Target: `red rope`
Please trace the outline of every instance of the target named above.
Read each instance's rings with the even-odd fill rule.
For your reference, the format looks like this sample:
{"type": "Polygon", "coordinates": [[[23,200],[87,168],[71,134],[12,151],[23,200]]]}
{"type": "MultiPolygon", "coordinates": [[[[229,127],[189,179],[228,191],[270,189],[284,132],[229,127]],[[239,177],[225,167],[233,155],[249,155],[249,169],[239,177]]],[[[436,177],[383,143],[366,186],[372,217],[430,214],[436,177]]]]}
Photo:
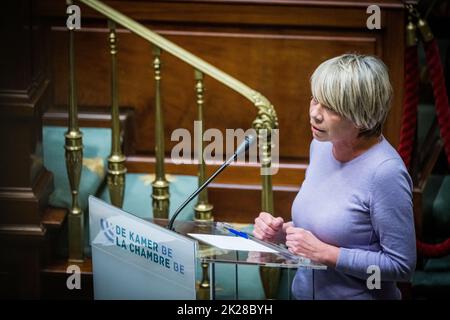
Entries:
{"type": "MultiPolygon", "coordinates": [[[[417,108],[419,100],[418,92],[419,86],[419,67],[417,45],[406,47],[405,56],[405,93],[403,107],[404,105],[398,151],[408,169],[410,167],[415,135],[417,124],[417,108]]],[[[431,41],[424,43],[427,63],[432,83],[438,121],[440,129],[441,135],[444,141],[444,147],[447,157],[448,162],[450,165],[450,110],[439,52],[436,40],[433,38],[431,41]]],[[[450,237],[443,242],[436,244],[428,244],[416,239],[416,245],[418,254],[427,258],[433,258],[442,257],[450,254],[450,237]]]]}
{"type": "Polygon", "coordinates": [[[424,44],[428,67],[432,83],[436,109],[436,113],[440,129],[441,136],[444,141],[444,147],[448,162],[450,165],[450,109],[446,90],[445,81],[438,48],[436,40],[434,39],[424,44]]]}
{"type": "MultiPolygon", "coordinates": [[[[432,39],[431,41],[424,43],[428,69],[430,73],[435,101],[437,117],[440,129],[441,135],[444,141],[444,147],[448,162],[450,165],[450,110],[443,72],[443,70],[440,59],[439,51],[436,40],[432,39]]],[[[430,244],[424,243],[419,240],[416,241],[417,250],[420,255],[427,258],[439,258],[450,254],[450,238],[438,244],[430,244]]]]}
{"type": "Polygon", "coordinates": [[[416,244],[417,252],[422,256],[426,258],[437,258],[445,256],[450,254],[450,238],[449,238],[444,241],[440,243],[436,244],[430,244],[424,243],[420,240],[416,240],[416,244]]]}
{"type": "Polygon", "coordinates": [[[419,100],[418,94],[419,82],[419,71],[418,64],[419,66],[417,46],[410,46],[406,48],[405,55],[405,87],[404,104],[402,119],[400,134],[400,141],[398,151],[408,169],[410,166],[414,142],[414,137],[416,129],[417,117],[417,108],[419,100]]]}

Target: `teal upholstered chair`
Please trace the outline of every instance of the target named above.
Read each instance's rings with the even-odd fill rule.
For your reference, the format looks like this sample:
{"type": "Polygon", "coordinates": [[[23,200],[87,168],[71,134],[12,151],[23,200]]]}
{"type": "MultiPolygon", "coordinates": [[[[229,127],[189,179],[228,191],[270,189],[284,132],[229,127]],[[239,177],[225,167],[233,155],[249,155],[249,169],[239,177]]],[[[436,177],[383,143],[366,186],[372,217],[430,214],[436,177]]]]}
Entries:
{"type": "MultiPolygon", "coordinates": [[[[110,151],[110,144],[104,141],[111,141],[111,130],[104,128],[81,128],[83,135],[83,164],[80,182],[79,195],[80,208],[86,213],[88,195],[92,194],[96,194],[104,180],[106,172],[107,161],[110,151]]],[[[43,133],[44,166],[54,174],[54,191],[50,196],[49,203],[53,206],[70,208],[72,199],[66,168],[64,143],[65,139],[64,135],[68,128],[56,126],[43,126],[43,133]]]]}
{"type": "MultiPolygon", "coordinates": [[[[152,209],[152,188],[151,184],[154,179],[154,174],[148,174],[126,173],[124,202],[122,208],[125,211],[144,219],[153,218],[152,209]]],[[[170,202],[169,217],[171,217],[175,210],[180,206],[187,196],[194,192],[198,185],[198,178],[194,176],[165,174],[169,182],[170,202]]],[[[180,213],[177,219],[186,221],[193,220],[194,216],[194,207],[196,203],[196,198],[180,213]]],[[[108,188],[105,186],[100,193],[100,198],[109,203],[110,200],[108,188]]]]}
{"type": "MultiPolygon", "coordinates": [[[[430,178],[430,186],[424,196],[426,202],[424,205],[423,237],[426,242],[431,243],[437,243],[449,237],[450,237],[450,176],[439,176],[435,175],[430,178]]],[[[418,268],[414,274],[413,279],[413,287],[418,297],[442,297],[442,294],[450,294],[450,255],[439,258],[425,259],[422,268],[418,268]]]]}
{"type": "MultiPolygon", "coordinates": [[[[83,134],[83,163],[80,181],[79,192],[79,204],[85,215],[85,251],[85,255],[90,256],[89,235],[89,228],[87,216],[88,206],[88,196],[97,194],[104,183],[107,165],[107,159],[110,153],[110,143],[105,143],[105,141],[111,141],[111,129],[105,128],[90,128],[84,127],[80,129],[83,134]]],[[[72,202],[70,186],[66,169],[65,154],[65,137],[66,127],[56,126],[43,126],[43,143],[44,163],[45,167],[53,173],[54,179],[54,190],[50,196],[49,201],[50,205],[56,207],[70,208],[72,202]]],[[[63,256],[67,256],[68,241],[67,240],[67,224],[65,228],[60,234],[60,238],[57,245],[59,254],[63,256]]]]}

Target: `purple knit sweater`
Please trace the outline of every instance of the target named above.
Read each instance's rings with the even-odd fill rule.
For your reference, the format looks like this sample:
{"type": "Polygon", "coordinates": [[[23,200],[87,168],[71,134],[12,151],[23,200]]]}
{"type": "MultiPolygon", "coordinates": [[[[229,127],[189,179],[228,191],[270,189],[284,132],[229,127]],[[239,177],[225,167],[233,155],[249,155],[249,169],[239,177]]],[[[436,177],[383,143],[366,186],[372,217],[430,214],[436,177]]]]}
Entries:
{"type": "MultiPolygon", "coordinates": [[[[401,158],[392,146],[383,138],[381,142],[351,161],[343,163],[336,160],[332,155],[332,143],[313,140],[310,150],[310,164],[307,170],[305,179],[292,205],[292,216],[294,225],[310,231],[323,242],[339,247],[340,251],[336,268],[329,268],[325,271],[300,268],[297,272],[292,287],[294,296],[298,299],[400,299],[401,295],[396,285],[396,281],[409,281],[416,264],[415,234],[412,205],[412,185],[411,180],[401,158]],[[367,280],[373,273],[373,269],[368,269],[370,265],[379,268],[381,278],[380,289],[368,289],[367,280]]],[[[372,277],[369,282],[374,283],[372,277]]]]}

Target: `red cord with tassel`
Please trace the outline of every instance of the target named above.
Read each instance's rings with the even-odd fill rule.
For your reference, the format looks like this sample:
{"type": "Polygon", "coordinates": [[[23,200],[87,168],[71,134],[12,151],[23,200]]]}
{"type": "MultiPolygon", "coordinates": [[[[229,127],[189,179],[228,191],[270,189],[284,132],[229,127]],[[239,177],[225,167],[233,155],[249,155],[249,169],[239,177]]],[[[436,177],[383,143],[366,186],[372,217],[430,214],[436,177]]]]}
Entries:
{"type": "MultiPolygon", "coordinates": [[[[417,122],[417,108],[419,100],[418,94],[419,76],[418,64],[417,39],[415,35],[416,29],[412,21],[414,15],[418,20],[418,26],[424,42],[427,63],[432,84],[437,116],[441,134],[444,141],[444,147],[448,162],[450,165],[450,110],[441,61],[437,44],[426,22],[420,18],[420,15],[416,9],[409,5],[409,11],[407,29],[407,47],[405,53],[405,89],[404,106],[400,136],[400,143],[398,149],[400,155],[404,161],[408,169],[410,165],[417,122]]],[[[417,239],[416,244],[418,254],[426,258],[439,258],[450,254],[450,237],[442,242],[437,244],[429,244],[417,239]]]]}
{"type": "Polygon", "coordinates": [[[404,106],[400,134],[400,141],[398,151],[404,162],[407,168],[409,168],[411,163],[411,158],[413,150],[414,140],[417,122],[417,109],[419,100],[418,93],[419,83],[418,56],[417,45],[412,46],[407,46],[405,54],[405,83],[404,106]]]}
{"type": "Polygon", "coordinates": [[[444,142],[444,147],[448,162],[450,165],[450,108],[447,95],[444,76],[440,58],[439,51],[436,40],[432,39],[431,41],[424,44],[428,68],[432,83],[435,100],[436,109],[436,113],[440,130],[441,136],[444,142]]]}

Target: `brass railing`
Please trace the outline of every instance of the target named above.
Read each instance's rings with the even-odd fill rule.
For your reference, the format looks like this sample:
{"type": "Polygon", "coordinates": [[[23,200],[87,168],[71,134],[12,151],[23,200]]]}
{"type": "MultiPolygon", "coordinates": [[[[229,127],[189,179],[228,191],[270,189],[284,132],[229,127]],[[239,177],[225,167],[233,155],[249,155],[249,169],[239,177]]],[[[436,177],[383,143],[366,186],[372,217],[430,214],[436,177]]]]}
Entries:
{"type": "Polygon", "coordinates": [[[69,123],[68,130],[65,135],[65,152],[66,164],[72,196],[72,204],[69,213],[68,221],[69,235],[69,260],[74,261],[83,261],[84,239],[84,215],[78,203],[78,192],[81,175],[83,154],[82,135],[79,129],[78,124],[76,93],[75,68],[74,45],[74,30],[70,28],[69,33],[69,123]]]}
{"type": "Polygon", "coordinates": [[[161,51],[159,47],[155,46],[153,50],[154,58],[153,62],[155,77],[155,108],[156,112],[155,119],[155,137],[156,141],[155,146],[155,155],[156,163],[155,167],[156,171],[155,175],[155,179],[152,184],[152,196],[153,200],[152,204],[153,208],[153,216],[159,218],[167,218],[169,210],[169,184],[165,176],[164,163],[164,155],[165,151],[164,144],[164,123],[163,112],[161,104],[161,62],[160,57],[161,51]]]}
{"type": "MultiPolygon", "coordinates": [[[[196,145],[200,147],[198,151],[199,171],[198,175],[199,177],[198,185],[199,187],[206,181],[205,170],[205,165],[203,155],[204,151],[203,134],[204,129],[203,120],[204,91],[203,77],[203,73],[195,69],[196,89],[197,100],[198,112],[197,110],[198,117],[197,119],[200,126],[200,131],[197,137],[196,145]]],[[[207,188],[206,188],[198,195],[198,202],[194,208],[195,212],[195,218],[198,220],[205,221],[212,220],[212,215],[213,205],[208,202],[207,188]]]]}
{"type": "Polygon", "coordinates": [[[118,51],[117,46],[116,24],[112,21],[108,21],[109,31],[109,40],[111,59],[111,108],[112,130],[111,154],[108,158],[107,184],[109,189],[111,203],[118,207],[122,207],[124,195],[125,183],[125,177],[126,169],[124,164],[125,160],[125,156],[122,154],[120,140],[119,102],[117,79],[117,63],[116,56],[118,51]]]}
{"type": "MultiPolygon", "coordinates": [[[[165,176],[164,163],[164,126],[160,92],[161,80],[161,52],[165,51],[193,67],[196,83],[195,87],[197,100],[198,119],[202,124],[201,130],[203,133],[204,76],[207,75],[248,99],[257,108],[257,115],[252,125],[259,135],[260,159],[262,172],[266,172],[262,177],[262,197],[261,210],[273,213],[273,200],[271,175],[266,173],[271,169],[271,136],[272,130],[278,127],[277,116],[274,108],[267,98],[231,76],[161,36],[153,32],[144,26],[103,3],[97,0],[77,0],[93,9],[108,18],[110,51],[111,57],[111,91],[112,143],[111,154],[108,160],[108,173],[107,180],[110,194],[111,202],[118,207],[122,206],[124,194],[126,169],[124,165],[125,157],[120,150],[120,129],[116,64],[117,46],[116,23],[153,44],[153,63],[155,84],[155,108],[156,112],[155,137],[155,150],[156,166],[155,179],[152,184],[153,213],[155,217],[168,217],[169,207],[169,184],[165,176]]],[[[73,43],[73,30],[70,30],[70,45],[69,50],[70,64],[69,128],[66,137],[66,158],[68,172],[73,198],[72,208],[69,216],[70,236],[70,257],[74,260],[83,260],[83,221],[77,198],[81,169],[82,150],[81,135],[77,125],[77,110],[75,96],[75,83],[73,43]]],[[[195,211],[195,220],[213,220],[212,211],[213,207],[208,201],[207,191],[205,190],[199,196],[195,211]]],[[[199,163],[199,186],[205,179],[205,165],[203,157],[203,141],[198,141],[202,153],[198,155],[199,163]]]]}

